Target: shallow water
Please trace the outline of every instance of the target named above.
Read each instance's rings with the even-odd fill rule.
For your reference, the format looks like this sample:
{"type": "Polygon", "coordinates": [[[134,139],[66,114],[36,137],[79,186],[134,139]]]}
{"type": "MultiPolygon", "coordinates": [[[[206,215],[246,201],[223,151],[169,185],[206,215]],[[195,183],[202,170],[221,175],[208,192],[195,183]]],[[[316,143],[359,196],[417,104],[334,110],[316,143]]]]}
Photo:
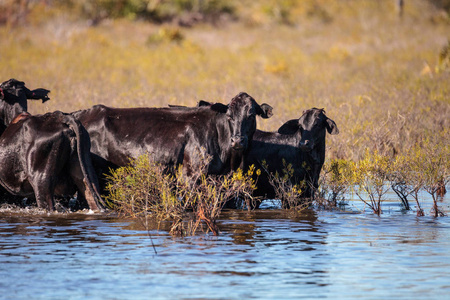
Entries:
{"type": "MultiPolygon", "coordinates": [[[[309,210],[298,214],[277,209],[267,209],[251,212],[236,210],[225,211],[218,222],[222,234],[217,237],[203,234],[185,238],[171,238],[165,230],[151,230],[151,238],[136,222],[101,215],[77,214],[34,215],[4,211],[0,213],[0,299],[297,299],[301,298],[362,299],[448,299],[450,291],[450,218],[416,217],[414,212],[402,212],[397,202],[388,201],[384,203],[384,214],[378,218],[355,201],[344,211],[319,211],[309,210]]],[[[448,196],[439,204],[448,211],[448,196]]]]}

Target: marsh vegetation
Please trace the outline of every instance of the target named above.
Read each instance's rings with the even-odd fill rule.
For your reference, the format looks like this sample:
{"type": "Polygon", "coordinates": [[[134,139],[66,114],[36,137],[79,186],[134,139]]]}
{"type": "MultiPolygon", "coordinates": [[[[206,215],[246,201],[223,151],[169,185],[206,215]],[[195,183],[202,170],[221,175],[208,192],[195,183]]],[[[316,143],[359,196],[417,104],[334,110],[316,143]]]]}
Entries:
{"type": "MultiPolygon", "coordinates": [[[[433,216],[444,215],[438,204],[438,193],[448,184],[450,171],[450,67],[449,34],[450,26],[448,1],[407,0],[400,16],[393,1],[212,1],[119,1],[123,6],[112,5],[113,1],[68,1],[54,1],[18,1],[28,3],[23,7],[11,5],[1,13],[0,42],[0,77],[5,80],[14,77],[50,89],[52,100],[42,105],[30,104],[29,111],[34,114],[58,110],[69,112],[99,104],[118,107],[161,106],[173,104],[194,106],[199,99],[224,103],[239,91],[249,92],[260,102],[270,101],[275,113],[271,119],[258,122],[258,128],[273,132],[287,120],[300,117],[303,110],[313,107],[324,108],[340,128],[340,135],[327,137],[326,165],[322,171],[321,188],[317,193],[316,204],[329,207],[343,200],[346,193],[353,192],[377,214],[381,213],[384,194],[392,188],[407,209],[411,200],[415,201],[418,215],[425,214],[420,207],[419,191],[427,191],[434,198],[433,216]]],[[[132,180],[126,168],[114,175],[114,184],[124,184],[122,180],[132,180]]],[[[228,194],[217,195],[224,187],[205,182],[216,194],[210,199],[227,198],[228,194]]],[[[155,194],[174,204],[181,195],[161,195],[155,194]]],[[[140,215],[131,202],[129,207],[119,208],[140,215]]],[[[178,184],[181,177],[171,177],[169,181],[178,184]]],[[[158,186],[174,184],[155,181],[158,186]]],[[[169,214],[180,214],[178,207],[169,214]]],[[[199,182],[210,180],[199,176],[199,182]]]]}

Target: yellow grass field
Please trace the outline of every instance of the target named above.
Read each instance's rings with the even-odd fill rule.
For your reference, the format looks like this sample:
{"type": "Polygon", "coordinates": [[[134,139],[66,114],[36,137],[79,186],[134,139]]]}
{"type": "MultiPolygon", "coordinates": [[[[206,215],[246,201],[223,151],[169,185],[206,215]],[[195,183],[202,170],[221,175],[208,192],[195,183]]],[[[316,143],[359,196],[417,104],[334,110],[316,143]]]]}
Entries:
{"type": "Polygon", "coordinates": [[[0,27],[0,81],[14,78],[25,81],[29,88],[43,87],[51,90],[51,100],[43,105],[37,102],[30,103],[29,111],[34,114],[58,110],[69,112],[100,104],[118,107],[165,106],[169,104],[194,105],[201,99],[226,103],[236,94],[242,91],[249,93],[260,103],[266,102],[274,107],[274,118],[257,121],[260,129],[274,131],[287,120],[300,117],[303,110],[313,107],[325,108],[328,116],[336,122],[340,130],[340,135],[328,137],[327,158],[360,159],[366,149],[379,151],[390,155],[399,153],[419,143],[443,141],[448,145],[450,138],[450,62],[438,58],[450,42],[450,22],[448,17],[424,0],[407,1],[402,19],[398,15],[392,1],[337,1],[327,7],[324,1],[316,1],[321,9],[305,12],[299,3],[289,16],[290,24],[283,24],[271,18],[260,9],[249,7],[241,12],[239,21],[228,21],[216,26],[201,24],[188,28],[152,24],[148,22],[122,19],[106,20],[94,27],[81,19],[70,17],[67,12],[38,6],[28,16],[29,21],[25,25],[0,27]]]}

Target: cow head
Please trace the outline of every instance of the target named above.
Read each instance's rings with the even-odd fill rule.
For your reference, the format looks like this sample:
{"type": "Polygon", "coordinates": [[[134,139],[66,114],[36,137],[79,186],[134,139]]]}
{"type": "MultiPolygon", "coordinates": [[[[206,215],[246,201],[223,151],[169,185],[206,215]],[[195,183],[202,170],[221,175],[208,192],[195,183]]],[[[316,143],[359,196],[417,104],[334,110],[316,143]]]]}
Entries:
{"type": "Polygon", "coordinates": [[[287,121],[278,131],[280,134],[293,134],[297,133],[301,135],[299,147],[302,151],[308,152],[314,149],[319,144],[324,144],[326,132],[333,135],[338,134],[339,132],[338,128],[334,121],[328,118],[325,114],[324,109],[313,108],[303,112],[302,116],[298,119],[287,121]]]}
{"type": "Polygon", "coordinates": [[[259,105],[255,100],[255,99],[246,93],[241,92],[232,99],[230,103],[226,105],[219,103],[212,104],[205,101],[200,101],[197,106],[208,106],[213,110],[222,113],[224,113],[229,124],[231,135],[231,146],[233,150],[242,151],[247,149],[255,131],[256,131],[256,117],[257,115],[263,118],[270,118],[272,115],[272,108],[270,105],[266,104],[259,105]]]}
{"type": "Polygon", "coordinates": [[[41,89],[30,90],[26,87],[24,82],[14,79],[10,79],[0,84],[0,118],[3,119],[4,125],[9,125],[12,120],[18,115],[23,112],[27,111],[27,99],[34,100],[42,100],[43,103],[49,100],[48,94],[50,91],[45,89],[39,88],[41,89]]]}
{"type": "Polygon", "coordinates": [[[272,115],[272,108],[270,105],[266,104],[259,105],[255,100],[255,99],[246,93],[241,92],[232,99],[228,105],[217,103],[212,104],[212,103],[204,101],[199,101],[198,106],[207,106],[212,110],[224,114],[230,133],[230,146],[232,150],[231,169],[244,168],[244,154],[249,148],[253,135],[256,130],[256,116],[259,116],[263,118],[270,118],[272,115]]]}
{"type": "Polygon", "coordinates": [[[231,100],[226,113],[226,116],[230,126],[231,132],[231,147],[235,150],[243,151],[248,149],[249,143],[252,139],[253,135],[256,130],[256,115],[260,116],[263,118],[268,118],[272,116],[272,107],[267,104],[259,105],[251,96],[246,93],[241,92],[231,100]]]}

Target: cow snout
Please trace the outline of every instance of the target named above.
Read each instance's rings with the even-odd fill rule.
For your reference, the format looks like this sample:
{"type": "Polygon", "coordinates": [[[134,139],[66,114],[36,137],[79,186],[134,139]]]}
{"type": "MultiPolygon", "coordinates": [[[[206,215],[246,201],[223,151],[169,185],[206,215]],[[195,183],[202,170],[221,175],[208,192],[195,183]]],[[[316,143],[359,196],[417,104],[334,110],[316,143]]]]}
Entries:
{"type": "Polygon", "coordinates": [[[233,136],[231,139],[231,145],[234,150],[241,150],[245,149],[246,145],[246,141],[245,137],[239,136],[233,136]]]}
{"type": "Polygon", "coordinates": [[[300,142],[300,149],[303,151],[311,151],[313,148],[313,142],[310,140],[304,140],[300,142]]]}

